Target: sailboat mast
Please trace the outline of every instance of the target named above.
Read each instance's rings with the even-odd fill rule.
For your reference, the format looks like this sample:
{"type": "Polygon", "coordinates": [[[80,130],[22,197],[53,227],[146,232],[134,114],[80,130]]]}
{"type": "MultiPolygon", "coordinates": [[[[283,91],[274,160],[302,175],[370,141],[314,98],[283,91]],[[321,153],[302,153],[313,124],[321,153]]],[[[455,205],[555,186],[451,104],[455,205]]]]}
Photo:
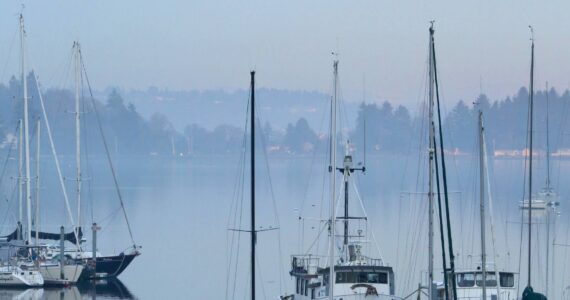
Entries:
{"type": "Polygon", "coordinates": [[[481,253],[482,287],[482,298],[487,300],[486,275],[486,255],[485,222],[485,175],[484,154],[485,152],[483,138],[484,131],[483,122],[483,114],[481,110],[479,110],[479,116],[478,120],[479,126],[479,144],[480,150],[479,154],[480,162],[480,210],[481,242],[481,253]]]}
{"type": "Polygon", "coordinates": [[[18,187],[19,212],[18,227],[18,239],[22,239],[22,228],[21,228],[23,220],[23,154],[23,119],[18,119],[19,127],[19,136],[18,147],[19,151],[18,162],[18,181],[17,179],[18,187]]]}
{"type": "Polygon", "coordinates": [[[546,82],[546,163],[547,167],[546,186],[547,203],[546,222],[546,262],[545,271],[546,275],[545,290],[546,297],[549,295],[549,282],[550,276],[549,272],[550,254],[550,239],[551,219],[551,215],[554,211],[554,204],[551,199],[550,180],[550,164],[549,129],[549,100],[548,95],[549,91],[548,86],[548,82],[546,82]]]}
{"type": "Polygon", "coordinates": [[[428,206],[429,204],[428,213],[429,224],[428,231],[429,246],[428,253],[428,290],[429,292],[428,299],[432,299],[434,293],[433,289],[434,273],[433,275],[434,265],[434,253],[433,249],[434,241],[434,230],[433,226],[434,202],[434,151],[435,147],[434,140],[435,132],[434,121],[434,79],[433,56],[433,36],[434,32],[433,23],[430,28],[429,55],[429,102],[428,106],[429,114],[429,150],[428,148],[429,158],[428,195],[428,206]]]}
{"type": "Polygon", "coordinates": [[[24,22],[23,15],[20,15],[20,27],[21,49],[21,63],[22,73],[24,105],[24,131],[25,171],[25,175],[24,180],[26,191],[27,221],[27,241],[31,241],[31,227],[32,229],[31,220],[31,198],[30,175],[30,160],[29,137],[29,127],[28,104],[28,97],[26,72],[25,45],[25,35],[24,22]]]}
{"type": "Polygon", "coordinates": [[[547,190],[550,191],[550,149],[549,128],[549,95],[548,82],[546,82],[546,163],[547,167],[546,186],[547,190]]]}
{"type": "Polygon", "coordinates": [[[77,229],[78,234],[81,227],[81,187],[82,183],[81,172],[81,143],[80,137],[81,129],[80,124],[81,120],[80,101],[81,68],[80,46],[79,42],[74,42],[75,54],[75,123],[76,145],[76,188],[77,210],[77,229]]]}
{"type": "Polygon", "coordinates": [[[345,158],[343,171],[344,183],[344,243],[344,251],[348,258],[347,250],[348,248],[348,234],[349,202],[349,178],[351,170],[347,160],[349,156],[349,144],[347,140],[345,152],[345,158]]]}
{"type": "Polygon", "coordinates": [[[530,95],[529,100],[529,180],[528,195],[529,199],[528,214],[528,287],[532,286],[531,285],[531,270],[532,232],[532,169],[533,147],[533,107],[534,85],[534,42],[533,29],[531,26],[530,28],[532,36],[531,41],[532,41],[531,48],[531,57],[530,80],[530,86],[529,91],[530,95]]]}
{"type": "Polygon", "coordinates": [[[35,245],[37,246],[39,242],[39,219],[40,211],[39,207],[40,203],[40,157],[41,127],[41,121],[39,117],[37,120],[37,129],[36,136],[37,134],[36,157],[36,188],[35,219],[34,223],[35,235],[35,245]]]}
{"type": "Polygon", "coordinates": [[[251,146],[251,191],[251,299],[255,300],[255,261],[256,240],[255,219],[255,71],[250,71],[251,79],[251,146]]]}
{"type": "Polygon", "coordinates": [[[336,168],[336,114],[337,105],[338,73],[338,60],[334,60],[333,65],[334,82],[333,85],[333,96],[331,110],[331,154],[331,166],[328,168],[331,175],[331,183],[330,224],[329,259],[329,279],[328,283],[329,287],[329,299],[334,300],[334,287],[335,245],[335,219],[336,211],[335,213],[336,191],[336,176],[335,172],[336,168]]]}

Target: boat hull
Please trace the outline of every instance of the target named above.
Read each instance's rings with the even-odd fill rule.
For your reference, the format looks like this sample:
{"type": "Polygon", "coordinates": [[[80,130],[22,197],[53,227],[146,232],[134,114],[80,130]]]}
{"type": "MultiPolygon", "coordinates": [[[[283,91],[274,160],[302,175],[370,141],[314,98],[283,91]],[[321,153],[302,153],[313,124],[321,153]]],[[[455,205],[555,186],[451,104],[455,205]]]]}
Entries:
{"type": "MultiPolygon", "coordinates": [[[[374,295],[363,293],[354,293],[356,294],[351,294],[335,295],[334,297],[335,299],[352,300],[389,300],[402,299],[392,295],[384,295],[380,294],[378,295],[374,295]]],[[[308,296],[296,294],[285,297],[281,299],[290,300],[302,300],[321,299],[325,300],[330,298],[328,296],[324,296],[312,298],[308,296]]]]}
{"type": "Polygon", "coordinates": [[[36,287],[43,286],[44,282],[42,275],[38,271],[32,270],[34,271],[27,270],[15,269],[11,268],[7,270],[0,270],[0,287],[36,287]]]}
{"type": "Polygon", "coordinates": [[[88,266],[90,266],[86,271],[82,277],[88,279],[96,279],[113,278],[119,276],[130,264],[136,256],[141,254],[137,252],[130,254],[121,254],[114,256],[102,256],[98,257],[95,263],[92,258],[84,259],[88,266]]]}
{"type": "Polygon", "coordinates": [[[45,285],[64,285],[75,284],[80,278],[83,272],[84,268],[84,264],[75,264],[65,265],[63,268],[63,280],[61,277],[61,270],[59,264],[45,264],[40,266],[40,272],[43,276],[45,285]]]}

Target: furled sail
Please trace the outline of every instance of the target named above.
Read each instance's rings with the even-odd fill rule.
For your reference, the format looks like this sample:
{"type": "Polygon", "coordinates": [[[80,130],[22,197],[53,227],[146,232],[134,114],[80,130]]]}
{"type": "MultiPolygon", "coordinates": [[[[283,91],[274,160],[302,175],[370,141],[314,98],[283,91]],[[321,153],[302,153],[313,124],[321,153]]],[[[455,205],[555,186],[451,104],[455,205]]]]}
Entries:
{"type": "MultiPolygon", "coordinates": [[[[60,233],[53,233],[43,232],[39,231],[38,234],[38,239],[49,240],[60,240],[60,233]]],[[[64,239],[69,242],[74,244],[78,244],[74,231],[64,234],[64,239]]],[[[16,240],[18,239],[18,230],[16,229],[11,234],[1,237],[7,241],[16,240]]],[[[80,226],[76,237],[81,241],[83,234],[80,226]]],[[[31,234],[34,238],[37,232],[32,230],[31,234]]]]}

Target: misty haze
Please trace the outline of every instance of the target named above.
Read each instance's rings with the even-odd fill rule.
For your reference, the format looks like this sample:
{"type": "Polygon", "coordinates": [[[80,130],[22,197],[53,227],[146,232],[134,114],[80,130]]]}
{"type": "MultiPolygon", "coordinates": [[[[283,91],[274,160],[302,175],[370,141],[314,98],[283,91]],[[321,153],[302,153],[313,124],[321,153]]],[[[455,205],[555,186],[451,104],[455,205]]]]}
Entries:
{"type": "Polygon", "coordinates": [[[265,1],[63,1],[0,3],[0,262],[0,299],[199,299],[362,300],[366,299],[489,300],[570,299],[570,202],[570,121],[569,4],[486,0],[470,3],[445,0],[434,3],[418,1],[407,2],[265,1]]]}

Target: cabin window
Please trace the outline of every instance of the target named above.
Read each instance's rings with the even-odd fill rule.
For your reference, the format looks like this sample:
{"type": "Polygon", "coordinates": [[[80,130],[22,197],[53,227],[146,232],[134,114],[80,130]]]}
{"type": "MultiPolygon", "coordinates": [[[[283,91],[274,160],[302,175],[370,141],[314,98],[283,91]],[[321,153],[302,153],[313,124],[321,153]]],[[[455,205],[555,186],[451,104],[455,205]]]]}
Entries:
{"type": "Polygon", "coordinates": [[[461,273],[457,274],[457,283],[458,287],[473,287],[475,284],[475,277],[473,273],[461,273]]]}
{"type": "Polygon", "coordinates": [[[501,273],[499,274],[500,278],[500,286],[503,287],[514,287],[514,274],[512,273],[501,273]]]}
{"type": "Polygon", "coordinates": [[[336,272],[336,283],[373,283],[388,284],[388,274],[384,272],[336,272]]]}
{"type": "MultiPolygon", "coordinates": [[[[486,282],[485,286],[488,287],[495,287],[497,286],[497,282],[496,275],[497,274],[488,272],[486,274],[486,282]]],[[[484,286],[483,285],[483,274],[481,273],[477,273],[476,276],[476,285],[480,287],[484,286]]]]}

